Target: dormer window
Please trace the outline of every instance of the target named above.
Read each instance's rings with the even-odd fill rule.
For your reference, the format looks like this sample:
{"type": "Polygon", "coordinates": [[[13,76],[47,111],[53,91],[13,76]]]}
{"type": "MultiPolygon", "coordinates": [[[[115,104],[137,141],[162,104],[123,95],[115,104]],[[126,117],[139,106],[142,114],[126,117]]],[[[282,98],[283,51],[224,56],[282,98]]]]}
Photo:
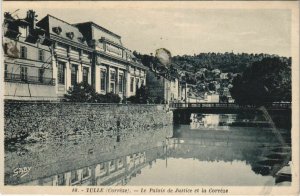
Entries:
{"type": "Polygon", "coordinates": [[[78,41],[81,41],[79,42],[84,43],[85,40],[84,37],[78,37],[78,41]]]}
{"type": "Polygon", "coordinates": [[[40,38],[38,38],[40,43],[43,43],[45,39],[45,34],[37,36],[40,38]]]}
{"type": "Polygon", "coordinates": [[[74,33],[73,32],[70,32],[66,33],[66,36],[71,39],[75,38],[74,37],[74,33]]]}
{"type": "Polygon", "coordinates": [[[52,31],[59,35],[61,34],[62,30],[62,29],[59,25],[58,27],[54,27],[53,26],[52,31]]]}

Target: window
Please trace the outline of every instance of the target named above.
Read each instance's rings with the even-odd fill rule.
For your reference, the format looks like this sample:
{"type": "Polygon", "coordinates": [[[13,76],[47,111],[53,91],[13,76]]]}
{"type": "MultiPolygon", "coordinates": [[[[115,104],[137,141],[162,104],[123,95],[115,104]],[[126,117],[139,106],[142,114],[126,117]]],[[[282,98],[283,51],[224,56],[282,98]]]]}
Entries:
{"type": "Polygon", "coordinates": [[[83,51],[82,54],[82,56],[84,56],[88,58],[90,57],[89,52],[85,51],[83,51]]]}
{"type": "Polygon", "coordinates": [[[103,163],[100,164],[100,168],[102,171],[105,167],[105,164],[103,163]]]}
{"type": "Polygon", "coordinates": [[[71,75],[71,85],[73,85],[73,86],[77,84],[77,76],[78,66],[74,64],[72,64],[71,75]]]}
{"type": "Polygon", "coordinates": [[[111,93],[115,93],[115,84],[116,83],[112,82],[110,84],[111,93]]]}
{"type": "Polygon", "coordinates": [[[58,62],[58,67],[57,74],[58,74],[57,76],[58,80],[58,84],[65,84],[65,63],[63,62],[58,62]]]}
{"type": "Polygon", "coordinates": [[[106,89],[106,70],[101,70],[100,75],[101,79],[100,77],[101,81],[99,82],[101,82],[100,87],[101,87],[101,91],[105,91],[106,89]]]}
{"type": "Polygon", "coordinates": [[[21,58],[27,58],[27,47],[23,46],[21,46],[21,58]]]}
{"type": "Polygon", "coordinates": [[[111,81],[115,81],[116,77],[116,75],[115,71],[111,71],[110,74],[110,79],[111,81]]]}
{"type": "Polygon", "coordinates": [[[41,50],[41,48],[38,52],[39,57],[39,61],[44,61],[44,50],[41,50]]]}
{"type": "Polygon", "coordinates": [[[110,71],[110,82],[111,80],[110,85],[110,91],[111,93],[115,93],[115,87],[116,73],[115,71],[110,71]]]}
{"type": "Polygon", "coordinates": [[[145,86],[144,79],[141,79],[141,85],[144,86],[145,86]]]}
{"type": "Polygon", "coordinates": [[[4,77],[7,78],[8,78],[8,64],[5,64],[5,70],[4,77]]]}
{"type": "Polygon", "coordinates": [[[84,83],[88,83],[88,80],[89,68],[85,67],[83,69],[83,81],[84,83]]]}
{"type": "Polygon", "coordinates": [[[130,79],[130,92],[133,92],[134,84],[134,78],[132,76],[130,79]]]}
{"type": "Polygon", "coordinates": [[[71,171],[71,183],[77,182],[79,180],[77,171],[71,171]]]}
{"type": "Polygon", "coordinates": [[[67,48],[65,44],[58,42],[57,43],[57,47],[66,48],[67,48]]]}
{"type": "Polygon", "coordinates": [[[43,83],[44,77],[44,71],[46,71],[42,68],[40,69],[38,69],[38,79],[40,83],[43,83]]]}
{"type": "Polygon", "coordinates": [[[137,77],[136,82],[136,87],[138,90],[139,86],[139,79],[137,77]]]}
{"type": "Polygon", "coordinates": [[[65,179],[64,174],[60,174],[56,177],[58,177],[58,185],[65,185],[65,179]]]}
{"type": "Polygon", "coordinates": [[[83,178],[89,177],[90,173],[89,175],[89,171],[88,167],[87,167],[83,169],[82,174],[83,178]]]}
{"type": "Polygon", "coordinates": [[[23,81],[27,81],[28,76],[27,71],[28,68],[26,67],[21,67],[20,72],[21,80],[23,81]]]}
{"type": "Polygon", "coordinates": [[[123,85],[124,77],[121,73],[119,76],[119,92],[123,92],[123,85]]]}
{"type": "Polygon", "coordinates": [[[110,161],[110,165],[111,167],[114,166],[114,161],[110,161]]]}

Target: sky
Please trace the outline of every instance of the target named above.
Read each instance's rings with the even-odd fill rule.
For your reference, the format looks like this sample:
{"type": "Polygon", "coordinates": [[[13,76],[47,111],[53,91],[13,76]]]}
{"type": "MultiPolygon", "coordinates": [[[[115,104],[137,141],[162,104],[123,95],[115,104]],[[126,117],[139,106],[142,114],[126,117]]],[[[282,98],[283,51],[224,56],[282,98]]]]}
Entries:
{"type": "Polygon", "coordinates": [[[291,56],[291,11],[285,8],[279,9],[265,7],[264,9],[256,8],[247,9],[239,7],[232,8],[230,7],[223,8],[219,6],[204,6],[199,2],[178,2],[174,3],[170,2],[121,2],[116,3],[114,2],[66,2],[62,3],[56,2],[45,2],[41,1],[37,2],[9,2],[5,1],[3,7],[3,11],[13,11],[20,8],[16,13],[20,18],[23,17],[28,9],[35,9],[39,19],[48,14],[55,16],[70,23],[76,23],[88,21],[92,21],[121,36],[123,44],[132,51],[135,50],[141,53],[146,54],[154,53],[157,48],[165,48],[169,50],[172,55],[191,55],[208,52],[261,53],[276,54],[282,56],[291,56]]]}

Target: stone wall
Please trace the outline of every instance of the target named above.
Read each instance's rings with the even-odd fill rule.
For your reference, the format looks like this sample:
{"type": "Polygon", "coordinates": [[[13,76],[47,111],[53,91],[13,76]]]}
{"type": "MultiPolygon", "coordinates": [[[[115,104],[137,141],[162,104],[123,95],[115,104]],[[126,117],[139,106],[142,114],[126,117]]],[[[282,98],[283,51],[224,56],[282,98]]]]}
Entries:
{"type": "Polygon", "coordinates": [[[63,172],[79,166],[86,166],[87,163],[98,162],[100,158],[104,158],[106,153],[116,152],[125,154],[135,150],[155,146],[157,142],[161,142],[167,137],[172,137],[172,123],[173,117],[172,112],[168,112],[164,105],[133,105],[89,104],[61,103],[12,103],[5,103],[5,183],[10,184],[17,184],[52,174],[58,172],[63,172]],[[24,177],[13,176],[15,168],[33,167],[32,171],[24,177]]]}

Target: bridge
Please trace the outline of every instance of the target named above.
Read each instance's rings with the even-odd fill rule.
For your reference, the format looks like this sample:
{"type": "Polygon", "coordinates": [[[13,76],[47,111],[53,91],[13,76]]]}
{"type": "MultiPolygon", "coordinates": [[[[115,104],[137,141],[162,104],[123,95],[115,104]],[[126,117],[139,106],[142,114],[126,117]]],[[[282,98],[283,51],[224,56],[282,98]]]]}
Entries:
{"type": "MultiPolygon", "coordinates": [[[[231,114],[244,113],[248,113],[257,114],[262,112],[260,111],[259,106],[253,105],[240,105],[233,103],[170,103],[170,110],[172,110],[174,115],[174,122],[182,122],[188,123],[190,118],[191,113],[196,113],[217,114],[231,114]]],[[[277,102],[275,103],[267,103],[263,105],[270,115],[277,115],[279,114],[288,116],[290,119],[291,115],[291,104],[290,102],[286,102],[282,103],[277,102]]]]}
{"type": "MultiPolygon", "coordinates": [[[[259,107],[255,105],[244,105],[246,106],[236,104],[234,103],[171,103],[170,105],[170,109],[174,110],[175,109],[203,109],[201,110],[210,109],[222,110],[227,109],[225,110],[232,109],[239,109],[237,110],[246,109],[256,109],[259,107]]],[[[286,103],[267,103],[263,105],[266,109],[271,110],[284,110],[291,109],[291,105],[290,101],[289,103],[284,102],[286,103]]]]}

